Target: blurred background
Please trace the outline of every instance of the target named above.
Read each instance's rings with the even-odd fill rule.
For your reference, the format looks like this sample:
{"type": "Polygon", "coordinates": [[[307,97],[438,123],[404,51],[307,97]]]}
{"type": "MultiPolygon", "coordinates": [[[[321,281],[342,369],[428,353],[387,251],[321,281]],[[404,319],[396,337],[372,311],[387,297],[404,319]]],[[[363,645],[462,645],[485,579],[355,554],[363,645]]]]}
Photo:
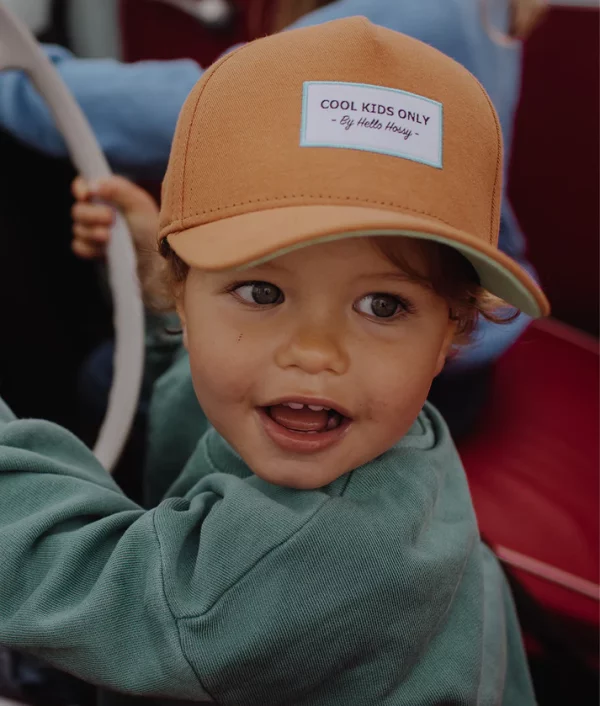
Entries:
{"type": "MultiPolygon", "coordinates": [[[[510,570],[541,704],[598,704],[598,364],[600,203],[599,162],[600,12],[596,0],[551,2],[549,12],[524,44],[522,90],[515,121],[507,191],[528,244],[528,255],[553,306],[552,319],[529,326],[521,338],[495,365],[491,400],[475,433],[459,443],[483,534],[510,570]]],[[[20,416],[49,418],[84,436],[94,433],[82,426],[77,378],[83,362],[112,332],[110,298],[97,264],[79,260],[71,253],[70,184],[75,174],[69,161],[37,151],[0,129],[0,293],[5,318],[0,349],[0,394],[20,416]]],[[[81,58],[110,58],[126,62],[188,58],[205,67],[230,46],[271,32],[282,4],[274,0],[0,0],[18,14],[41,42],[62,45],[81,58]]],[[[30,703],[63,704],[58,695],[50,697],[46,683],[41,696],[32,685],[30,703]]],[[[120,481],[134,496],[139,478],[128,478],[126,462],[120,481]]],[[[158,183],[150,173],[144,184],[158,194],[158,183]]]]}

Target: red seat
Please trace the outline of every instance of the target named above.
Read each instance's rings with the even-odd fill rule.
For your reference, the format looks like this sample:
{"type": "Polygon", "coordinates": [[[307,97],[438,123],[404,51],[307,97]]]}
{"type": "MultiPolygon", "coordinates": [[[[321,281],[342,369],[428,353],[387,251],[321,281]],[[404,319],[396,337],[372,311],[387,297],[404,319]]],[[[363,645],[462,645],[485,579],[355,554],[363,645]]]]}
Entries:
{"type": "MultiPolygon", "coordinates": [[[[598,536],[599,494],[599,351],[597,339],[551,319],[533,324],[518,343],[497,363],[489,405],[482,416],[480,429],[460,446],[482,532],[501,557],[520,568],[514,575],[552,617],[551,622],[578,653],[597,663],[599,615],[599,541],[598,536]]],[[[598,83],[598,9],[583,10],[555,7],[525,45],[523,93],[516,121],[508,193],[528,239],[530,259],[536,268],[558,318],[596,335],[598,328],[598,83]],[[575,142],[555,140],[563,122],[557,104],[568,105],[574,114],[584,116],[573,136],[575,142]],[[564,52],[565,41],[573,39],[570,52],[564,52]]]]}
{"type": "Polygon", "coordinates": [[[599,550],[598,534],[599,496],[599,455],[598,440],[599,418],[599,350],[596,340],[551,319],[533,324],[518,343],[499,361],[495,371],[491,399],[477,431],[459,446],[467,473],[482,533],[509,563],[526,566],[528,570],[517,570],[518,577],[539,601],[556,613],[597,628],[599,623],[598,604],[599,550]]]}

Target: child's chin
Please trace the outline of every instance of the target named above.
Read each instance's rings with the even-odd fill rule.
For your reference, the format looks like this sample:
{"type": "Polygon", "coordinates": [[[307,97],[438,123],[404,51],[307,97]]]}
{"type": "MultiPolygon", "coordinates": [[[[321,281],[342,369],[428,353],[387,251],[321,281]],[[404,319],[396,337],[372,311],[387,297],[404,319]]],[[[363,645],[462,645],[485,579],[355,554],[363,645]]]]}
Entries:
{"type": "Polygon", "coordinates": [[[254,469],[255,475],[272,484],[299,490],[314,490],[328,485],[344,474],[346,470],[340,472],[339,468],[329,468],[321,461],[307,459],[301,462],[291,460],[286,462],[279,459],[271,463],[262,464],[260,471],[254,469]]]}

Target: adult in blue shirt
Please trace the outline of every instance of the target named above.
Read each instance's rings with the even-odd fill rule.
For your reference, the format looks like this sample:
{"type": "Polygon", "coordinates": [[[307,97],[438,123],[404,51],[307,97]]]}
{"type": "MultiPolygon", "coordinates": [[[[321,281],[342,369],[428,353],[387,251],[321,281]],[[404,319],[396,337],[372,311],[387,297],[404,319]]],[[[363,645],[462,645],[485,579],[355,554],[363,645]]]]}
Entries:
{"type": "MultiPolygon", "coordinates": [[[[60,47],[48,46],[46,51],[64,80],[83,108],[113,168],[136,178],[161,178],[165,168],[179,110],[191,89],[202,74],[202,69],[192,60],[150,61],[125,64],[112,60],[81,60],[60,47]]],[[[536,14],[542,0],[368,0],[336,0],[304,16],[291,26],[297,27],[320,23],[345,16],[364,15],[373,22],[407,34],[433,45],[465,66],[482,82],[497,109],[502,127],[506,154],[510,154],[513,121],[520,93],[521,51],[520,42],[499,41],[494,35],[522,34],[536,14]]],[[[496,326],[484,320],[480,322],[473,344],[449,365],[447,371],[435,382],[432,399],[442,410],[456,435],[460,435],[473,421],[486,386],[486,372],[494,361],[517,339],[528,323],[527,317],[521,315],[508,326],[496,326]],[[460,411],[445,409],[446,398],[456,399],[455,386],[449,396],[445,394],[447,385],[470,385],[475,392],[470,410],[466,394],[460,411]]],[[[24,142],[51,155],[66,156],[66,148],[43,101],[26,77],[17,71],[0,75],[0,126],[24,142]]],[[[525,257],[525,243],[508,200],[505,194],[501,219],[500,248],[531,271],[525,257]]]]}

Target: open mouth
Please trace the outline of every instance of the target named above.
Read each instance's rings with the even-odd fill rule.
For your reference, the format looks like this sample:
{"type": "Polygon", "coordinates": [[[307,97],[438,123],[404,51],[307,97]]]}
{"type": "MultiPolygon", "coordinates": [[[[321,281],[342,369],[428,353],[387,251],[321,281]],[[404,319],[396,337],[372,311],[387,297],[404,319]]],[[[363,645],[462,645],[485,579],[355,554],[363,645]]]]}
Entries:
{"type": "Polygon", "coordinates": [[[280,404],[267,407],[265,409],[270,418],[281,426],[291,431],[310,434],[316,434],[337,429],[343,422],[346,417],[335,409],[319,405],[307,404],[292,402],[285,402],[280,404]]]}
{"type": "Polygon", "coordinates": [[[340,439],[352,422],[351,418],[338,409],[315,402],[307,403],[292,401],[286,401],[257,408],[268,436],[280,446],[290,451],[312,452],[321,450],[331,445],[340,439]]]}

